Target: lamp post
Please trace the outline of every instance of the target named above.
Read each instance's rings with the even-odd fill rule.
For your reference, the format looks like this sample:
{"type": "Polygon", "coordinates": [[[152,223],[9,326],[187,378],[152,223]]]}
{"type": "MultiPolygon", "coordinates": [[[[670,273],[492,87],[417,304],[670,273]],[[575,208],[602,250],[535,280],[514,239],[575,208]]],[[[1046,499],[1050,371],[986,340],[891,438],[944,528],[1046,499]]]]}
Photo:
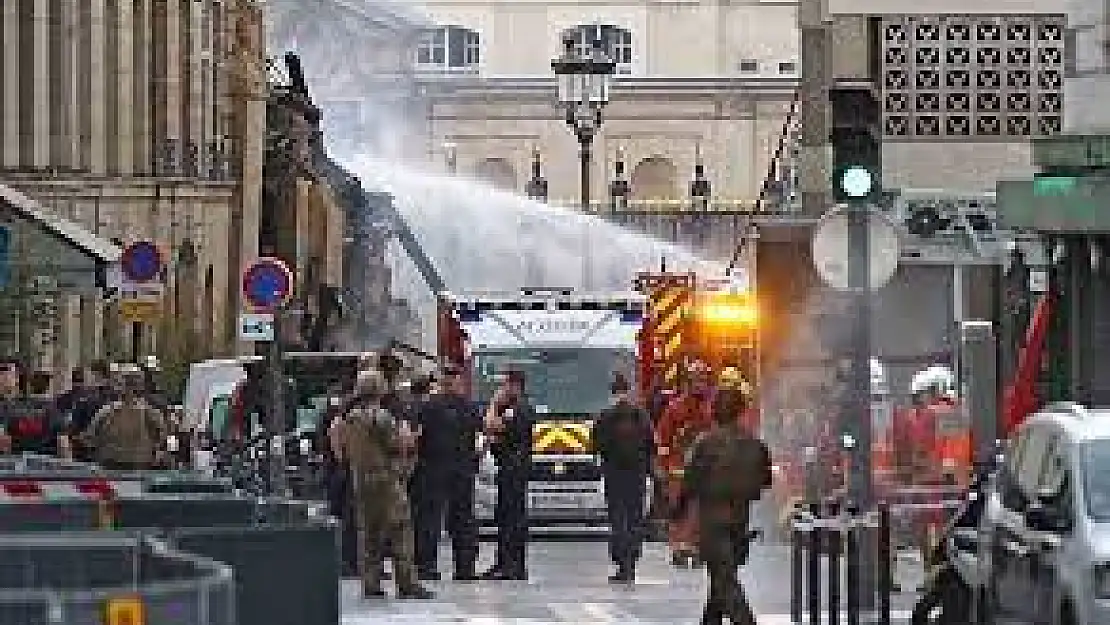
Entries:
{"type": "MultiPolygon", "coordinates": [[[[558,80],[558,102],[564,110],[566,122],[575,134],[580,147],[581,187],[581,206],[584,213],[590,211],[590,172],[592,143],[602,124],[602,110],[609,100],[610,84],[616,65],[604,49],[601,41],[594,40],[589,51],[584,54],[576,48],[574,37],[564,37],[564,50],[562,56],[552,61],[551,67],[558,80]]],[[[583,287],[589,289],[591,259],[588,227],[590,222],[585,219],[582,257],[583,287]]]]}

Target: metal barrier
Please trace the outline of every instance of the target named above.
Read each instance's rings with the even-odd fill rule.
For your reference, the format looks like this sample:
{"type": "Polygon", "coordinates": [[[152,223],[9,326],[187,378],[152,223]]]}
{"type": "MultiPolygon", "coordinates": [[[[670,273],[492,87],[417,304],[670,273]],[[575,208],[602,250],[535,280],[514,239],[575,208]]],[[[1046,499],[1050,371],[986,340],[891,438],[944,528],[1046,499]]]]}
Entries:
{"type": "MultiPolygon", "coordinates": [[[[27,454],[20,456],[0,458],[0,501],[5,498],[5,490],[15,487],[22,490],[29,484],[39,484],[49,497],[66,496],[66,490],[75,491],[79,494],[98,494],[104,497],[135,496],[145,493],[230,493],[234,490],[229,479],[208,476],[200,472],[183,470],[133,471],[108,471],[94,464],[68,461],[46,456],[27,454]]],[[[25,497],[33,493],[22,492],[25,497]]]]}
{"type": "MultiPolygon", "coordinates": [[[[338,524],[321,504],[266,500],[226,493],[156,493],[149,485],[162,483],[168,490],[189,482],[173,472],[108,473],[91,466],[71,466],[22,458],[0,467],[0,535],[31,536],[45,533],[109,528],[136,531],[164,538],[179,549],[231,565],[237,574],[235,607],[238,625],[331,625],[339,623],[340,557],[338,524]],[[104,486],[105,481],[113,488],[80,488],[89,484],[104,486]],[[137,488],[114,488],[123,483],[137,488]]],[[[19,625],[32,625],[33,621],[18,621],[19,625]]]]}
{"type": "Polygon", "coordinates": [[[0,623],[15,625],[75,625],[132,623],[146,625],[235,625],[235,581],[231,568],[206,558],[183,554],[152,538],[113,532],[29,534],[0,535],[0,623]]]}
{"type": "Polygon", "coordinates": [[[891,520],[889,507],[881,504],[876,512],[865,514],[834,501],[823,504],[810,504],[794,518],[791,524],[791,620],[796,624],[820,625],[825,622],[840,624],[845,614],[848,625],[858,625],[864,612],[873,613],[881,625],[891,625],[891,597],[894,590],[890,534],[891,520]]]}
{"type": "Polygon", "coordinates": [[[339,600],[341,573],[338,523],[326,513],[321,505],[286,501],[258,501],[258,519],[253,525],[239,526],[215,522],[203,527],[185,527],[169,530],[168,535],[179,548],[230,564],[237,572],[238,625],[338,625],[340,618],[339,600]]]}

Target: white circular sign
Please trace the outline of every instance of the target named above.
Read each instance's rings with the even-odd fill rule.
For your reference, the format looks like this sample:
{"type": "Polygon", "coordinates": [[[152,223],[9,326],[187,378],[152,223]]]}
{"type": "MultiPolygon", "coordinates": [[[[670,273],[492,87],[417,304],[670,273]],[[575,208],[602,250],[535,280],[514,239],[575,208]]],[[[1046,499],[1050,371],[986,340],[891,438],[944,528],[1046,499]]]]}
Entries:
{"type": "MultiPolygon", "coordinates": [[[[812,244],[813,263],[820,277],[832,288],[843,291],[850,288],[848,277],[849,256],[848,235],[849,218],[847,212],[840,206],[827,213],[819,222],[813,235],[812,244]]],[[[868,216],[870,258],[869,263],[869,288],[876,291],[883,286],[893,277],[898,265],[900,252],[898,234],[893,224],[884,215],[871,211],[868,216]]]]}
{"type": "Polygon", "coordinates": [[[853,166],[845,169],[842,173],[840,179],[840,189],[848,196],[854,198],[862,198],[867,196],[871,193],[874,181],[871,172],[866,168],[859,166],[853,166]]]}

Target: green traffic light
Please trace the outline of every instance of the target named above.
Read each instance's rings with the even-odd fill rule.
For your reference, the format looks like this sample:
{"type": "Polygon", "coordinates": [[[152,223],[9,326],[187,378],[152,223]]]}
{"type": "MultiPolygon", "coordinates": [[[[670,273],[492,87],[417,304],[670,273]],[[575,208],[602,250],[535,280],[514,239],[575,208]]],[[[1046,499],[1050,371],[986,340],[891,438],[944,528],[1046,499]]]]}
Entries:
{"type": "Polygon", "coordinates": [[[868,168],[860,166],[850,166],[843,169],[840,173],[838,182],[838,186],[841,192],[848,197],[856,199],[868,197],[872,192],[874,184],[874,177],[868,168]]]}

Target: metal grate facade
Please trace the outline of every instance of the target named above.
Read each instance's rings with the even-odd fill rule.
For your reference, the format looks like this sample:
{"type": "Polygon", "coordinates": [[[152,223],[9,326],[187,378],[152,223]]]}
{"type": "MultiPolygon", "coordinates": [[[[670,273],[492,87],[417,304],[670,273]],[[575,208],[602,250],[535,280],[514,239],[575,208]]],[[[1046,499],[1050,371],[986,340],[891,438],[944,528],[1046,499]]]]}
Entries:
{"type": "Polygon", "coordinates": [[[883,17],[880,28],[881,93],[884,135],[895,140],[1008,141],[1055,135],[1061,132],[1065,62],[1065,15],[895,15],[883,17]]]}

